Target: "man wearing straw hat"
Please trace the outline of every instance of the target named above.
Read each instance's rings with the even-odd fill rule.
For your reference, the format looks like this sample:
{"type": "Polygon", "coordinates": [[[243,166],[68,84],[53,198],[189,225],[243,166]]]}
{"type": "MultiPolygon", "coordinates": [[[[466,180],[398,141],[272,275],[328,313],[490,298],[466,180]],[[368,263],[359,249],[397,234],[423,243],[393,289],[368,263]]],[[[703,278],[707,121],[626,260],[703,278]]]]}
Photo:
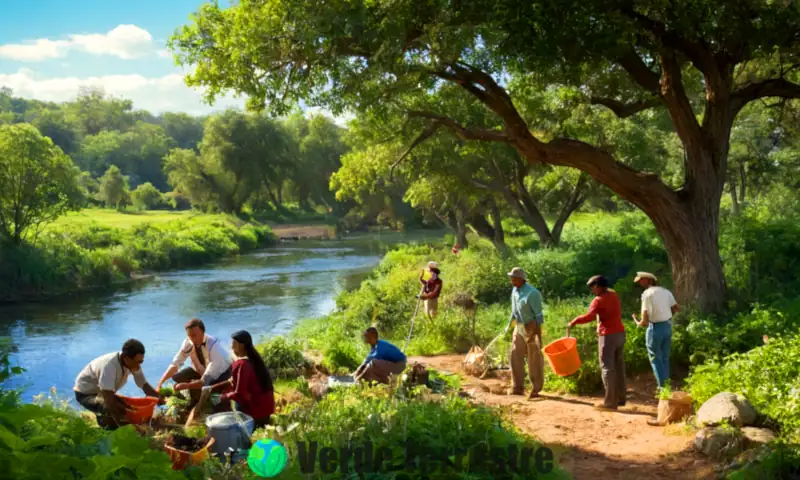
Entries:
{"type": "Polygon", "coordinates": [[[544,377],[543,365],[542,344],[543,303],[541,293],[527,282],[527,276],[522,268],[516,267],[507,274],[514,288],[511,297],[512,307],[511,320],[516,322],[513,338],[511,355],[512,387],[508,394],[515,395],[524,395],[524,383],[525,363],[527,360],[529,377],[532,384],[532,390],[528,398],[537,398],[543,387],[544,377]]]}
{"type": "Polygon", "coordinates": [[[673,295],[669,290],[657,285],[657,278],[653,274],[646,272],[638,272],[633,282],[645,289],[641,297],[641,322],[634,313],[632,316],[638,327],[647,327],[646,338],[646,343],[648,354],[659,388],[663,388],[670,377],[670,366],[669,362],[672,334],[672,327],[671,320],[674,314],[679,311],[679,307],[673,295]]]}
{"type": "Polygon", "coordinates": [[[437,262],[431,261],[427,264],[430,277],[428,280],[425,280],[425,271],[424,269],[419,279],[423,286],[422,292],[420,296],[424,303],[424,312],[427,317],[432,318],[436,316],[438,308],[438,299],[440,295],[443,283],[439,277],[440,273],[437,262]]]}

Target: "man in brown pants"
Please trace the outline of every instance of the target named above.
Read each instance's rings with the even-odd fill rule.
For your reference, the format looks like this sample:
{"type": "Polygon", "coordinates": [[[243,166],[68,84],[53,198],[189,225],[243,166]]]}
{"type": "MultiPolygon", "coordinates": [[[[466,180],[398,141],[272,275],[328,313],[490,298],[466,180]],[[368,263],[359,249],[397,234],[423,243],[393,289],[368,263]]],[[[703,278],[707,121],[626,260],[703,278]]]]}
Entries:
{"type": "Polygon", "coordinates": [[[529,377],[532,384],[532,390],[528,398],[539,398],[539,393],[542,389],[544,380],[542,345],[543,302],[541,294],[538,290],[527,283],[525,271],[516,266],[508,275],[514,288],[511,295],[512,309],[511,320],[516,322],[511,354],[512,388],[508,393],[512,395],[524,395],[524,385],[525,364],[527,360],[529,377]]]}

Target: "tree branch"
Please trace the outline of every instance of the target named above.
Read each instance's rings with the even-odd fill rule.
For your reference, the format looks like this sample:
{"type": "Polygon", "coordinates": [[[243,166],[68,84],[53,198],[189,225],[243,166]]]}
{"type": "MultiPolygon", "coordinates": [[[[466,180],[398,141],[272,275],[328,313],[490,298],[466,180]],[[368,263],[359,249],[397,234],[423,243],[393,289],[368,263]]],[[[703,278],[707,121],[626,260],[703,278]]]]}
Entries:
{"type": "Polygon", "coordinates": [[[609,98],[591,97],[590,101],[592,104],[605,106],[611,110],[620,118],[626,118],[648,109],[661,105],[661,101],[657,99],[649,99],[634,101],[636,102],[625,103],[609,98]]]}
{"type": "Polygon", "coordinates": [[[400,158],[391,165],[389,175],[389,181],[393,181],[393,172],[398,165],[407,158],[410,153],[419,145],[435,134],[442,125],[441,123],[432,123],[425,128],[420,134],[411,144],[401,156],[400,158]]]}
{"type": "Polygon", "coordinates": [[[621,67],[627,71],[634,81],[647,91],[654,94],[659,94],[659,75],[651,70],[634,50],[630,50],[629,52],[619,58],[617,62],[621,67]]]}
{"type": "Polygon", "coordinates": [[[422,111],[409,111],[408,116],[419,118],[424,118],[446,127],[453,131],[461,140],[477,140],[497,142],[502,142],[511,143],[510,137],[504,133],[496,130],[476,129],[471,129],[461,125],[453,119],[434,113],[422,111]]]}
{"type": "Polygon", "coordinates": [[[746,104],[757,99],[768,97],[778,97],[786,99],[800,98],[800,85],[790,82],[783,78],[776,78],[748,85],[739,89],[732,94],[731,100],[734,113],[738,113],[746,104]]]}

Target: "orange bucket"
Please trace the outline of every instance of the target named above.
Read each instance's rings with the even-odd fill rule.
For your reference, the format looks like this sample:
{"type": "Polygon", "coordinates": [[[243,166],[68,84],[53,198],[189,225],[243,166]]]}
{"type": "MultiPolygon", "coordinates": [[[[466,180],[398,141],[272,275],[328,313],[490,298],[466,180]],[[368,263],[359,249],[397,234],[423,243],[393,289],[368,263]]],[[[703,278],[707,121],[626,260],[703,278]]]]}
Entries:
{"type": "Polygon", "coordinates": [[[163,446],[165,450],[171,458],[173,470],[182,470],[188,466],[193,465],[198,465],[209,458],[209,450],[215,442],[215,438],[211,437],[206,445],[201,449],[195,452],[187,452],[167,445],[163,446]]]}
{"type": "Polygon", "coordinates": [[[138,398],[119,396],[123,401],[133,408],[133,410],[126,412],[126,419],[132,424],[141,424],[150,420],[154,413],[155,407],[159,400],[157,397],[146,397],[138,398]]]}
{"type": "Polygon", "coordinates": [[[569,336],[571,329],[567,328],[567,336],[551,343],[544,347],[542,351],[547,358],[554,372],[558,375],[564,377],[571,375],[578,371],[581,365],[581,361],[578,354],[577,345],[577,339],[569,336]]]}

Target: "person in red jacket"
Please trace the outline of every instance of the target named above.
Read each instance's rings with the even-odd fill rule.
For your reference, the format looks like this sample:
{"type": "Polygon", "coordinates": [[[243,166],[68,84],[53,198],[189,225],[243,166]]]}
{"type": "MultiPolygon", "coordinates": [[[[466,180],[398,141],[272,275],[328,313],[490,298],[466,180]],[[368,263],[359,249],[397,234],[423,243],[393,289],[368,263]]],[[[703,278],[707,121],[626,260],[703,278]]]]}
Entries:
{"type": "Polygon", "coordinates": [[[269,424],[270,417],[275,411],[274,391],[271,376],[262,358],[254,347],[251,335],[246,331],[242,330],[232,334],[232,349],[237,358],[232,367],[232,375],[230,380],[216,385],[210,388],[217,390],[218,388],[229,387],[222,396],[222,400],[216,411],[230,411],[232,401],[236,403],[236,409],[254,418],[256,429],[269,424]]]}
{"type": "Polygon", "coordinates": [[[430,278],[427,280],[424,279],[425,272],[424,268],[420,276],[420,281],[423,286],[421,295],[417,296],[424,301],[424,312],[427,317],[432,319],[437,315],[438,307],[438,299],[441,293],[443,282],[439,276],[441,272],[438,267],[438,263],[432,261],[428,263],[428,270],[430,273],[430,278]]]}
{"type": "Polygon", "coordinates": [[[626,336],[621,314],[621,302],[616,292],[609,288],[608,280],[601,275],[591,277],[587,284],[596,296],[593,300],[587,313],[572,320],[569,325],[573,327],[578,324],[588,323],[598,319],[598,348],[605,393],[604,402],[594,407],[600,410],[615,410],[626,403],[626,386],[624,356],[624,347],[626,336]]]}

